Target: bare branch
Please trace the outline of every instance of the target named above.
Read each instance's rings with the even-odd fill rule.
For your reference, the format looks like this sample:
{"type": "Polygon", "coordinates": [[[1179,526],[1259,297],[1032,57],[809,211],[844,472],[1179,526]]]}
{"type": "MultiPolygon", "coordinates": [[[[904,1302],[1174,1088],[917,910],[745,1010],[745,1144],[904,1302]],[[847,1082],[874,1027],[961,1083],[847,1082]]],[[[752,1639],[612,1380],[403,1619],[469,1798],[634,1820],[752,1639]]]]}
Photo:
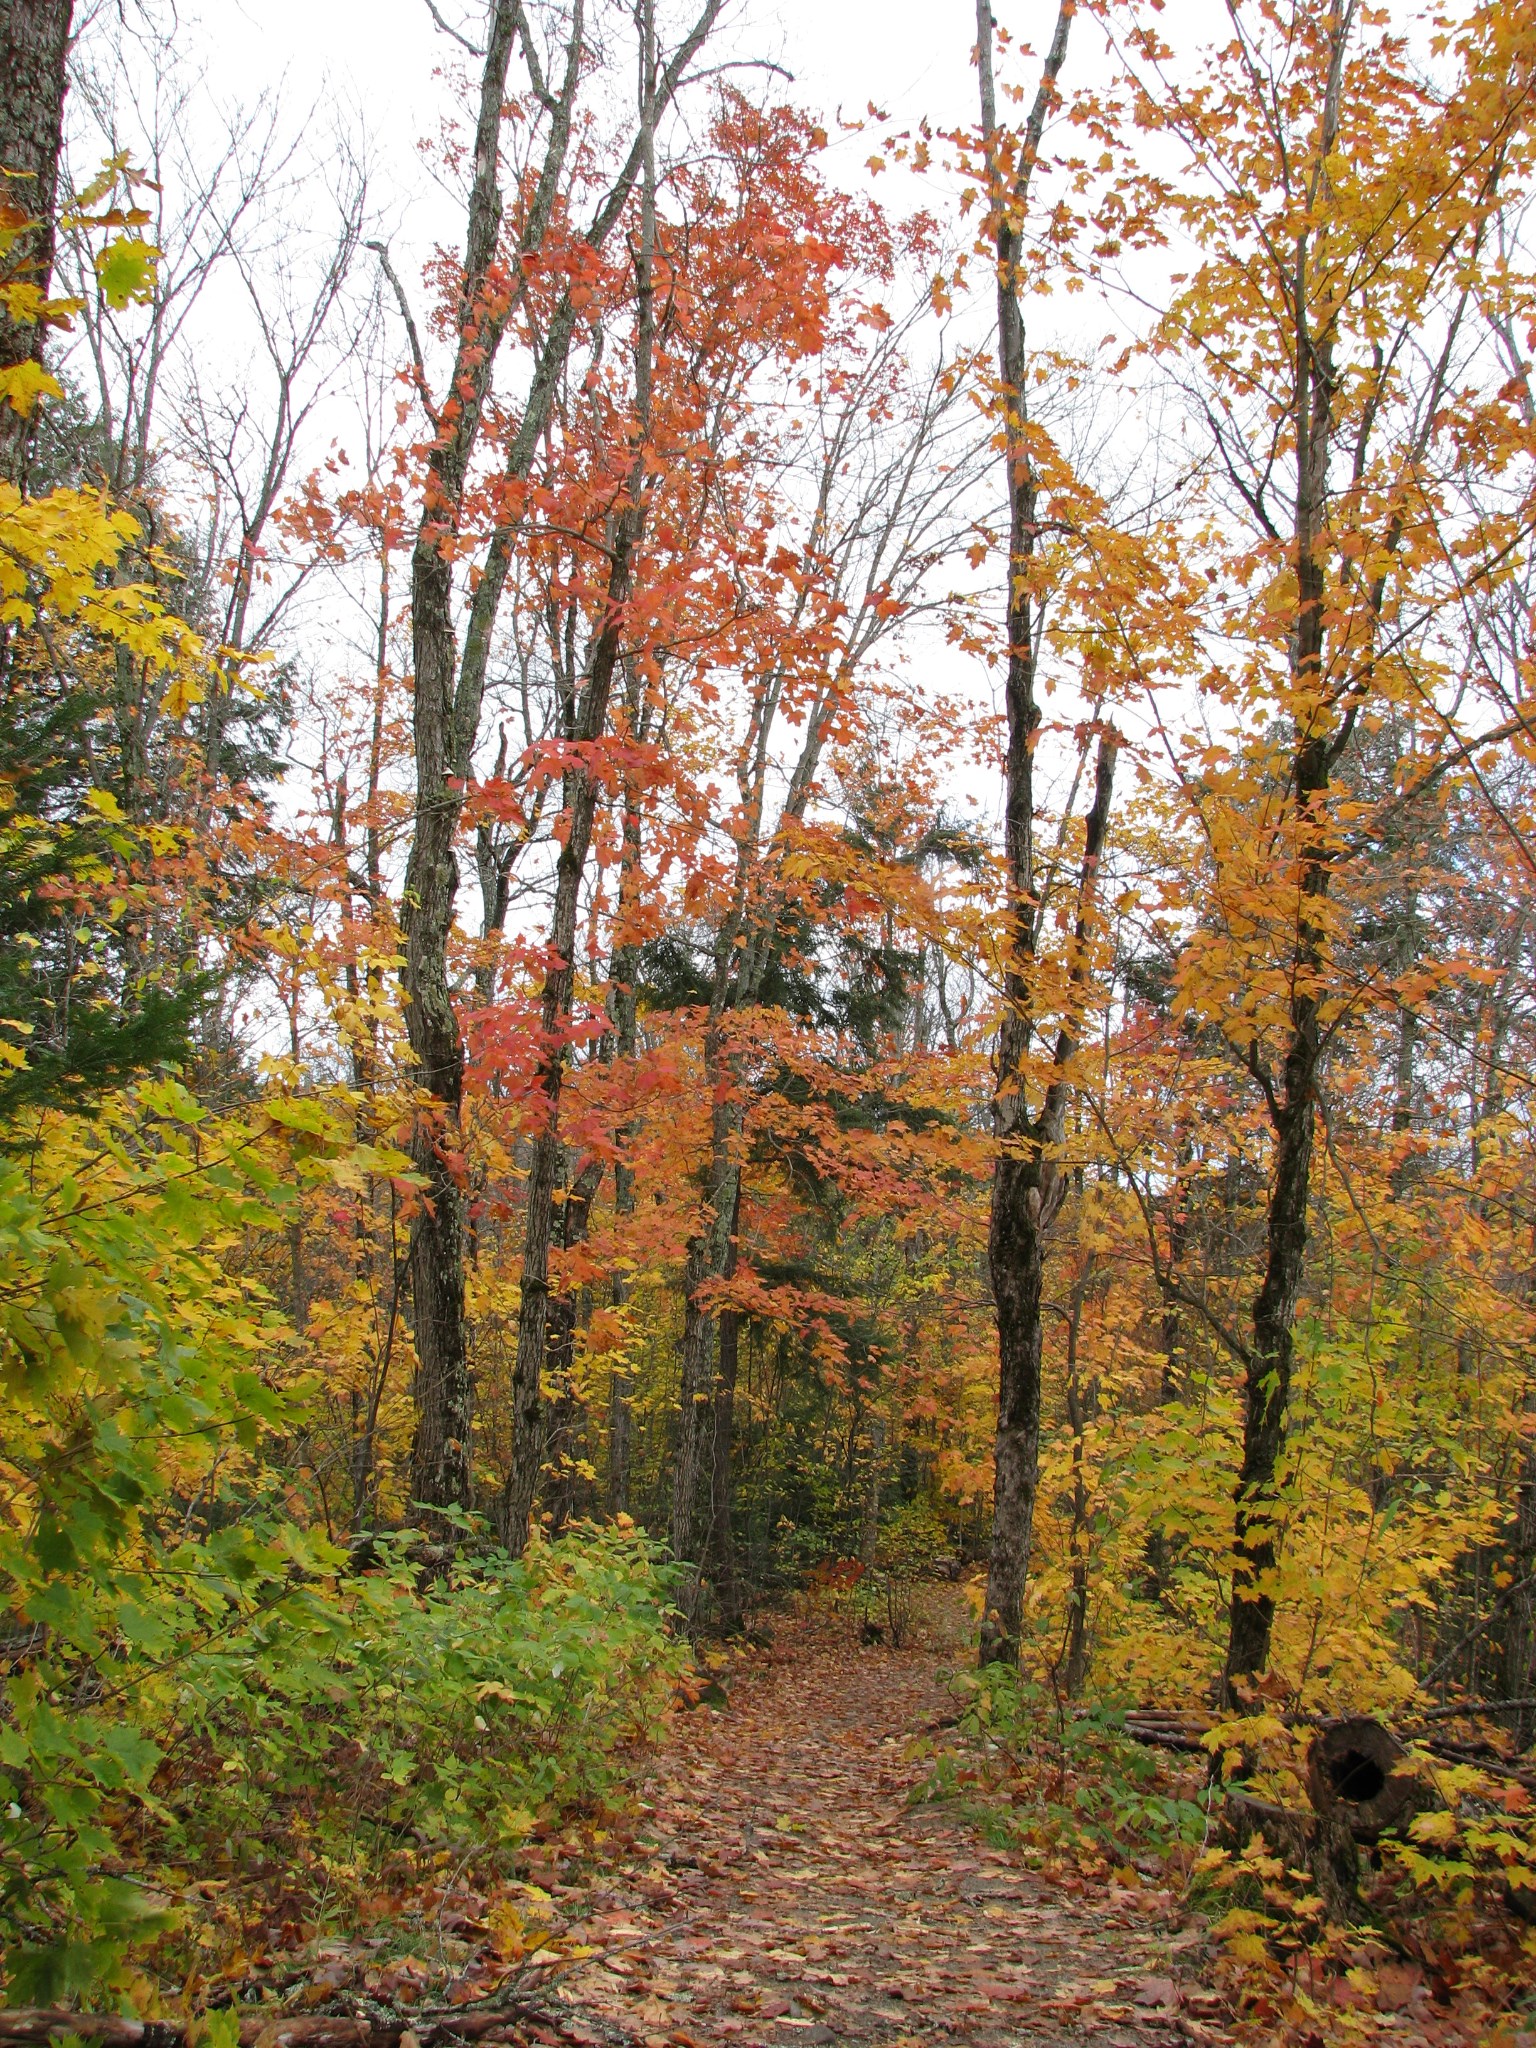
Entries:
{"type": "Polygon", "coordinates": [[[378,257],[382,273],[392,289],[405,325],[411,352],[412,366],[418,391],[429,420],[435,429],[440,427],[439,417],[428,388],[419,334],[405,290],[392,264],[386,245],[376,240],[369,240],[364,245],[378,257]]]}
{"type": "Polygon", "coordinates": [[[433,0],[425,0],[425,4],[438,28],[475,58],[483,60],[486,53],[484,48],[475,44],[446,20],[433,0]]]}

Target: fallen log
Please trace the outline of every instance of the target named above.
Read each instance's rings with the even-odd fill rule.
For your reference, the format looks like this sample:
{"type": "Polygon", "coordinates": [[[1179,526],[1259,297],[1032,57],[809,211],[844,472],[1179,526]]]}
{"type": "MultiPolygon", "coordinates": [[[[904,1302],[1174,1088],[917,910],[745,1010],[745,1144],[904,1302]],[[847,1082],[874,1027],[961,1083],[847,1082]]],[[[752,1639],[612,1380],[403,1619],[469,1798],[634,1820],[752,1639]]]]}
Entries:
{"type": "MultiPolygon", "coordinates": [[[[1313,1726],[1334,1745],[1337,1754],[1319,1761],[1330,1776],[1337,1770],[1354,1788],[1345,1801],[1355,1812],[1357,1838],[1366,1841],[1410,1818],[1424,1803],[1423,1789],[1410,1774],[1399,1769],[1409,1740],[1428,1753],[1454,1763],[1466,1762],[1536,1793],[1536,1770],[1525,1768],[1489,1743],[1464,1743],[1430,1732],[1430,1723],[1464,1714],[1469,1718],[1536,1705],[1536,1700],[1470,1703],[1426,1711],[1399,1735],[1370,1716],[1325,1719],[1309,1716],[1283,1716],[1288,1726],[1313,1726]],[[1393,1790],[1383,1806],[1378,1797],[1389,1782],[1393,1790]],[[1417,1785],[1419,1805],[1414,1805],[1409,1793],[1417,1785]],[[1346,1730],[1365,1731],[1356,1740],[1346,1730]],[[1359,1796],[1370,1785],[1370,1796],[1359,1796]]],[[[1126,1715],[1122,1731],[1133,1740],[1179,1754],[1206,1754],[1205,1734],[1220,1724],[1216,1716],[1197,1710],[1135,1709],[1126,1715]]]]}
{"type": "Polygon", "coordinates": [[[1503,1700],[1473,1699],[1448,1703],[1421,1711],[1416,1718],[1417,1722],[1424,1723],[1461,1718],[1473,1719],[1498,1717],[1513,1712],[1525,1712],[1536,1708],[1536,1695],[1503,1700]]]}
{"type": "Polygon", "coordinates": [[[1204,1754],[1203,1735],[1217,1724],[1215,1717],[1207,1713],[1149,1709],[1140,1709],[1126,1715],[1124,1733],[1141,1743],[1187,1754],[1204,1754]]]}
{"type": "MultiPolygon", "coordinates": [[[[408,2035],[421,2048],[434,2042],[479,2041],[524,2019],[547,2024],[552,2017],[546,2008],[522,2000],[485,2007],[448,2008],[383,2015],[298,2014],[275,2010],[246,2013],[239,2020],[241,2048],[399,2048],[408,2035]]],[[[70,2037],[105,2048],[188,2048],[189,2030],[185,2024],[43,2008],[0,2011],[0,2048],[46,2048],[46,2044],[70,2037]]]]}
{"type": "Polygon", "coordinates": [[[1451,1763],[1466,1763],[1487,1774],[1520,1784],[1527,1790],[1536,1792],[1536,1771],[1521,1769],[1487,1743],[1466,1744],[1439,1737],[1419,1737],[1422,1747],[1431,1754],[1451,1763]]]}
{"type": "Polygon", "coordinates": [[[1349,1716],[1323,1723],[1309,1745],[1307,1759],[1307,1786],[1312,1805],[1319,1814],[1338,1812],[1356,1841],[1373,1844],[1385,1833],[1403,1828],[1426,1804],[1426,1788],[1410,1769],[1404,1769],[1408,1754],[1405,1746],[1383,1723],[1367,1716],[1349,1716]]]}

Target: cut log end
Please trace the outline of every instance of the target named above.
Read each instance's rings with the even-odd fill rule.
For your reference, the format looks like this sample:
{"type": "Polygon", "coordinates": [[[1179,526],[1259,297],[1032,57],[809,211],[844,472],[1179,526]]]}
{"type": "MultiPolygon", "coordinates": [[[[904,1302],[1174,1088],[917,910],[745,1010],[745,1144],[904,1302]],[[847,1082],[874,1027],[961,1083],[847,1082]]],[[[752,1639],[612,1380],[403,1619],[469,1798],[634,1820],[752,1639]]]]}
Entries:
{"type": "Polygon", "coordinates": [[[1362,1715],[1329,1722],[1319,1729],[1308,1748],[1308,1789],[1314,1807],[1320,1814],[1338,1813],[1358,1842],[1375,1842],[1382,1834],[1405,1826],[1423,1806],[1424,1788],[1411,1770],[1404,1768],[1407,1753],[1402,1743],[1380,1721],[1362,1715]]]}

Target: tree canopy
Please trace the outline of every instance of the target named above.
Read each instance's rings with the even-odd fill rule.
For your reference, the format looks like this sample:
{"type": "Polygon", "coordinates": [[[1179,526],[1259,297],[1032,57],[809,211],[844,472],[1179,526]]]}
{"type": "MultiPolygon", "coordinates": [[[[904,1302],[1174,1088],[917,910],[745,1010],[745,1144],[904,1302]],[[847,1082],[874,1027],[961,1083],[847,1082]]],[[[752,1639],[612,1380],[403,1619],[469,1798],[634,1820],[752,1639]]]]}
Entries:
{"type": "MultiPolygon", "coordinates": [[[[5,10],[0,287],[0,1923],[10,2003],[118,2000],[187,1974],[189,1870],[270,1847],[299,1895],[385,1887],[386,1840],[502,1868],[622,1783],[629,1746],[697,1658],[809,1584],[882,1633],[924,1573],[965,1589],[969,1712],[993,1729],[1194,1712],[1214,1776],[1272,1815],[1303,1803],[1302,1730],[1355,1714],[1442,1742],[1438,1803],[1403,1832],[1381,1876],[1472,1953],[1478,1914],[1536,1902],[1536,1176],[1536,398],[1536,6],[1232,0],[1207,41],[1157,0],[1069,0],[931,25],[972,42],[977,115],[963,127],[846,122],[876,153],[850,181],[820,121],[717,0],[496,0],[439,23],[454,115],[422,148],[457,222],[425,267],[396,260],[358,138],[316,140],[280,96],[231,113],[206,151],[193,31],[173,19],[22,0],[5,10]]],[[[1231,1955],[1263,1980],[1335,1910],[1225,1849],[1231,1955]]]]}

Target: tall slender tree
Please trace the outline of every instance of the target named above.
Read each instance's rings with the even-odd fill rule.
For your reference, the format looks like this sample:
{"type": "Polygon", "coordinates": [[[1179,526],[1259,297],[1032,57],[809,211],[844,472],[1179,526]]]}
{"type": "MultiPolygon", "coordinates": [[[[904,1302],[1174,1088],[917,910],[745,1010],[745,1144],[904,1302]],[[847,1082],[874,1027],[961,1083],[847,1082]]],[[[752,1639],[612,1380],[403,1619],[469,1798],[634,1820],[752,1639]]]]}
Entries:
{"type": "MultiPolygon", "coordinates": [[[[1395,25],[1355,0],[1309,6],[1231,8],[1232,34],[1188,90],[1170,80],[1145,35],[1132,61],[1135,118],[1181,143],[1191,169],[1172,206],[1201,260],[1160,321],[1155,338],[1211,444],[1198,474],[1227,545],[1211,555],[1202,688],[1208,702],[1237,708],[1216,776],[1208,731],[1191,737],[1179,763],[1182,792],[1214,863],[1206,910],[1181,963],[1181,1008],[1210,1017],[1209,989],[1227,991],[1218,1030],[1260,1101],[1270,1136],[1261,1270],[1247,1339],[1225,1332],[1243,1370],[1243,1444],[1235,1491],[1226,1691],[1235,1698],[1269,1663],[1284,1505],[1280,1493],[1308,1247],[1318,1126],[1329,1059],[1362,1000],[1348,956],[1349,903],[1394,814],[1426,792],[1469,750],[1440,667],[1475,591],[1498,589],[1525,542],[1531,510],[1519,502],[1502,525],[1476,515],[1454,541],[1464,448],[1478,445],[1503,467],[1528,434],[1518,388],[1477,362],[1480,300],[1497,301],[1496,265],[1480,275],[1511,191],[1529,174],[1535,51],[1528,8],[1479,7],[1436,47],[1445,75],[1427,79],[1395,25]],[[1364,740],[1390,719],[1405,735],[1373,830],[1355,826],[1364,740]]],[[[1395,1066],[1411,1095],[1412,1038],[1399,1032],[1395,1066]]]]}
{"type": "MultiPolygon", "coordinates": [[[[977,0],[977,49],[982,137],[996,273],[998,392],[1007,492],[1005,867],[1007,896],[1003,1005],[998,1034],[993,1120],[999,1147],[992,1190],[989,1255],[999,1348],[999,1410],[994,1459],[994,1514],[981,1652],[984,1662],[1017,1660],[1039,1469],[1045,1241],[1067,1187],[1052,1155],[1063,1135],[1069,1093],[1061,1079],[1053,1077],[1038,1114],[1031,1115],[1026,1066],[1038,1006],[1033,971],[1040,933],[1039,880],[1035,845],[1036,749],[1041,723],[1038,672],[1041,603],[1033,567],[1038,552],[1041,487],[1030,431],[1029,365],[1023,306],[1027,287],[1025,221],[1046,122],[1055,106],[1075,8],[1063,0],[1023,135],[1011,138],[999,127],[994,57],[995,24],[989,0],[977,0]]],[[[1102,849],[1112,788],[1113,751],[1102,753],[1083,873],[1090,881],[1102,849]]]]}
{"type": "MultiPolygon", "coordinates": [[[[416,806],[404,902],[406,1024],[427,1103],[417,1121],[412,1153],[426,1188],[411,1262],[418,1378],[413,1490],[428,1509],[468,1505],[472,1496],[472,1385],[464,1301],[467,1207],[460,1124],[465,1048],[449,976],[449,948],[459,876],[458,832],[474,759],[493,638],[507,575],[522,532],[523,491],[540,446],[579,319],[574,271],[533,336],[533,369],[526,396],[507,423],[491,531],[478,549],[461,649],[457,624],[456,569],[472,539],[471,466],[480,445],[496,359],[513,317],[524,308],[551,228],[575,202],[568,166],[579,97],[589,61],[583,0],[558,8],[557,68],[547,67],[522,0],[497,0],[491,11],[478,102],[452,368],[441,403],[431,404],[418,351],[417,372],[433,425],[412,567],[416,806]],[[521,178],[512,234],[504,238],[500,135],[514,46],[524,58],[530,103],[540,109],[544,135],[537,170],[521,178]]],[[[645,157],[637,135],[574,241],[597,254],[625,212],[645,157]]],[[[706,0],[692,27],[658,71],[654,107],[657,118],[668,108],[724,1],[706,0]]]]}

